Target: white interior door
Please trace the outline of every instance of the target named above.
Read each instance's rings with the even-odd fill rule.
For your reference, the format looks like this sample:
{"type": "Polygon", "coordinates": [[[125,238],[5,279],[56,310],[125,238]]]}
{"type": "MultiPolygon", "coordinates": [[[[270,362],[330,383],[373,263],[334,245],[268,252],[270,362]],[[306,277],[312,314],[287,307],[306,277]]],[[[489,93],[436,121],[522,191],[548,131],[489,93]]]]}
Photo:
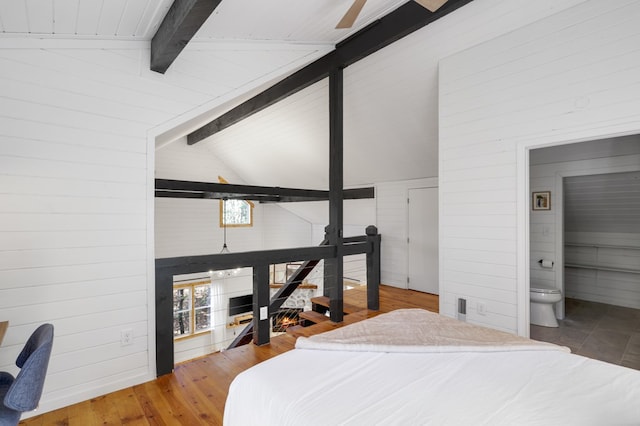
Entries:
{"type": "Polygon", "coordinates": [[[420,188],[409,190],[408,248],[409,256],[409,279],[408,288],[439,295],[438,252],[438,188],[420,188]]]}

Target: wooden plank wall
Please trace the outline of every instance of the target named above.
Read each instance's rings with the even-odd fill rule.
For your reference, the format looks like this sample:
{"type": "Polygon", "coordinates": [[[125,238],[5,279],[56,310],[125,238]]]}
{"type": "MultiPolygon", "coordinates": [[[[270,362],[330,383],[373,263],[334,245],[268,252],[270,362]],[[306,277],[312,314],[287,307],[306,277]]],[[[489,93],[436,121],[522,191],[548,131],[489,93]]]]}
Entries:
{"type": "Polygon", "coordinates": [[[29,335],[41,322],[52,322],[55,327],[55,342],[41,406],[45,410],[152,378],[148,340],[149,316],[147,222],[148,201],[147,130],[181,112],[189,102],[205,101],[204,95],[191,96],[182,89],[142,78],[139,73],[142,50],[1,49],[0,156],[2,175],[0,179],[0,313],[11,322],[7,337],[0,350],[0,370],[15,371],[13,361],[29,335]],[[124,329],[132,329],[133,345],[120,346],[120,332],[124,329]]]}
{"type": "MultiPolygon", "coordinates": [[[[13,39],[0,42],[0,319],[11,321],[0,352],[0,370],[15,372],[14,360],[29,335],[43,321],[55,325],[55,344],[40,410],[45,411],[153,378],[153,317],[148,307],[153,305],[153,239],[153,145],[147,144],[148,131],[215,99],[239,89],[227,75],[228,85],[206,84],[222,77],[203,66],[194,71],[182,63],[163,77],[148,70],[148,43],[103,41],[94,46],[86,40],[40,42],[33,38],[26,40],[13,39]],[[133,330],[133,345],[120,346],[120,334],[123,329],[133,330]]],[[[252,66],[257,86],[265,81],[260,76],[300,64],[293,56],[303,56],[309,52],[261,52],[262,61],[252,66]]]]}
{"type": "Polygon", "coordinates": [[[524,284],[517,271],[528,266],[521,252],[526,250],[517,229],[524,234],[526,226],[517,221],[526,216],[528,194],[524,183],[516,188],[517,178],[527,174],[518,168],[518,146],[537,147],[547,144],[607,137],[640,132],[640,117],[633,112],[640,108],[640,53],[637,49],[640,31],[633,17],[640,15],[640,2],[625,0],[615,4],[587,1],[442,61],[440,68],[440,165],[441,217],[451,216],[448,222],[440,228],[444,249],[454,249],[466,252],[465,259],[445,253],[441,260],[441,312],[453,317],[458,296],[467,298],[467,320],[514,332],[526,333],[529,327],[523,319],[528,298],[526,294],[517,294],[524,284]],[[478,315],[475,306],[479,300],[486,305],[486,316],[478,315]],[[469,229],[468,236],[451,235],[469,229]]]}

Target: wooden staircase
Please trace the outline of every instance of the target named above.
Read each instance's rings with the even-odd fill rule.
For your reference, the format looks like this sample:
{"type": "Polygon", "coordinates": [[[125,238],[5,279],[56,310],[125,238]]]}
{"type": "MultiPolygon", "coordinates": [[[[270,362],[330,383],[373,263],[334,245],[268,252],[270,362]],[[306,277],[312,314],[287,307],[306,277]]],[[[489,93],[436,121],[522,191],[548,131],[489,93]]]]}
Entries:
{"type": "MultiPolygon", "coordinates": [[[[312,308],[313,311],[316,311],[324,314],[329,311],[330,301],[329,297],[323,296],[319,296],[317,297],[311,298],[312,308]]],[[[343,313],[346,315],[354,313],[362,310],[362,307],[345,302],[343,302],[343,313]]]]}
{"type": "Polygon", "coordinates": [[[304,311],[299,313],[299,317],[304,327],[304,325],[321,323],[326,321],[330,321],[330,318],[324,314],[316,311],[304,311]]]}
{"type": "MultiPolygon", "coordinates": [[[[330,299],[325,296],[311,297],[312,310],[299,313],[300,325],[288,328],[287,333],[296,336],[303,336],[309,334],[304,329],[313,326],[316,330],[318,325],[322,325],[328,330],[335,328],[337,324],[331,321],[328,315],[330,304],[330,299]]],[[[356,322],[361,320],[369,315],[368,311],[360,306],[348,303],[343,303],[344,323],[356,322]]]]}
{"type": "MultiPolygon", "coordinates": [[[[269,313],[277,312],[281,307],[285,301],[303,282],[320,261],[321,260],[309,260],[311,261],[306,261],[300,266],[280,289],[276,293],[271,299],[269,307],[269,313]]],[[[227,349],[230,349],[250,343],[252,341],[253,337],[252,337],[254,326],[253,322],[246,327],[240,333],[232,342],[227,349]]],[[[328,244],[327,238],[320,243],[320,246],[328,244]]]]}

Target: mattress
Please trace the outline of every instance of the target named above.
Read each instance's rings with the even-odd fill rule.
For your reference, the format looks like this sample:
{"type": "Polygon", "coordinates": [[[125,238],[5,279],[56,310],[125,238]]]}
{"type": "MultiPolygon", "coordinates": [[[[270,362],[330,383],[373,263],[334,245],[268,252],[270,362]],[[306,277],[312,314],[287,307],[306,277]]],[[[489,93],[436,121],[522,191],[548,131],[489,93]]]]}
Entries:
{"type": "Polygon", "coordinates": [[[518,337],[465,323],[463,335],[471,332],[474,345],[460,338],[460,322],[430,313],[440,325],[435,337],[419,333],[416,339],[406,335],[395,345],[393,329],[396,318],[382,316],[300,341],[299,347],[255,366],[237,376],[230,388],[224,415],[224,425],[576,425],[640,425],[640,371],[601,362],[569,353],[565,348],[518,337]],[[378,327],[386,323],[391,324],[389,333],[379,332],[378,327]],[[368,330],[374,334],[370,343],[362,334],[368,330]],[[487,333],[488,342],[476,337],[487,333]],[[419,345],[418,341],[439,343],[419,345]]]}

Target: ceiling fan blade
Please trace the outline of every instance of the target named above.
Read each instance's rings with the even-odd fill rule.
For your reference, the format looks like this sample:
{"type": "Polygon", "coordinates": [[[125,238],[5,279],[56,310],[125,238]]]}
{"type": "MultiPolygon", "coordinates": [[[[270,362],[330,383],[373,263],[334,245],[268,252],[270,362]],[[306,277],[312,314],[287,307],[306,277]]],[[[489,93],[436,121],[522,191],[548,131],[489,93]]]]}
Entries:
{"type": "Polygon", "coordinates": [[[437,10],[449,0],[413,0],[415,1],[419,4],[424,7],[428,10],[432,12],[434,12],[437,10]]]}
{"type": "Polygon", "coordinates": [[[353,25],[363,7],[367,0],[355,0],[351,7],[349,9],[337,25],[335,29],[351,28],[353,25]]]}

